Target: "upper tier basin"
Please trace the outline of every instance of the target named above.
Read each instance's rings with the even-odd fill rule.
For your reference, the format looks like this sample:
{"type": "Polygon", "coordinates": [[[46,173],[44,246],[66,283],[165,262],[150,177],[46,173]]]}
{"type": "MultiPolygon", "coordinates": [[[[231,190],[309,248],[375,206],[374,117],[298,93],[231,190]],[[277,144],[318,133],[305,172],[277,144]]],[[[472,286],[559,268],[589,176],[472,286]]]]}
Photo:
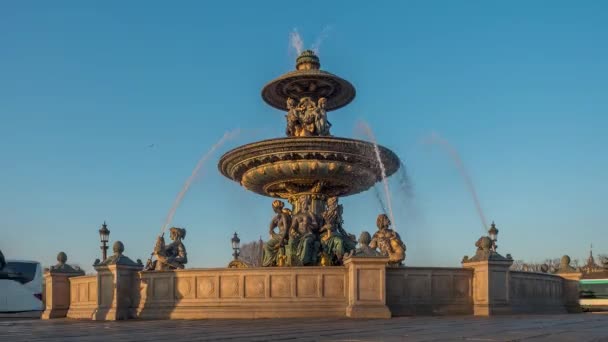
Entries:
{"type": "MultiPolygon", "coordinates": [[[[249,190],[263,195],[288,199],[299,193],[316,193],[328,196],[346,196],[365,191],[382,179],[381,169],[372,143],[360,140],[332,137],[306,137],[298,138],[290,137],[260,141],[235,148],[222,156],[218,166],[221,173],[249,190]]],[[[398,157],[390,150],[382,146],[378,146],[387,177],[396,172],[400,163],[398,157]]]]}
{"type": "Polygon", "coordinates": [[[268,83],[262,90],[262,98],[270,105],[282,111],[288,111],[286,103],[288,97],[298,100],[303,97],[310,97],[316,102],[321,96],[327,99],[326,111],[330,111],[335,110],[347,105],[354,99],[356,91],[351,83],[337,76],[322,70],[311,69],[309,70],[297,70],[287,73],[268,83]]]}

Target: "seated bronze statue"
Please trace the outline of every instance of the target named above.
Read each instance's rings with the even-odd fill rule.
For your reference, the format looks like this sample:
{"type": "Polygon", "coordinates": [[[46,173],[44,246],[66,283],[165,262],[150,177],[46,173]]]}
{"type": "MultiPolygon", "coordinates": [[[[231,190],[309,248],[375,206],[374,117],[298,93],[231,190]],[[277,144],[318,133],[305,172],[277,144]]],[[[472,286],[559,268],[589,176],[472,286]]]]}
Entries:
{"type": "Polygon", "coordinates": [[[355,249],[356,245],[355,236],[347,233],[343,227],[343,217],[342,219],[343,208],[341,204],[338,204],[338,197],[330,197],[327,202],[327,207],[323,214],[323,219],[324,223],[320,230],[321,238],[321,242],[323,254],[327,259],[324,266],[335,265],[342,265],[344,255],[348,254],[355,249]]]}
{"type": "Polygon", "coordinates": [[[360,235],[358,242],[358,247],[350,252],[346,257],[356,256],[359,257],[368,257],[383,256],[376,249],[369,246],[372,240],[371,236],[368,231],[363,231],[360,235]]]}
{"type": "Polygon", "coordinates": [[[266,267],[271,266],[284,266],[285,257],[285,246],[288,240],[288,232],[291,222],[291,216],[289,210],[284,209],[284,203],[278,199],[272,202],[272,208],[276,215],[273,218],[270,223],[269,230],[270,239],[264,244],[263,251],[263,259],[262,266],[266,267]],[[278,227],[278,233],[274,231],[278,227]]]}
{"type": "Polygon", "coordinates": [[[320,257],[320,251],[321,245],[319,239],[320,219],[311,209],[311,200],[310,196],[302,196],[298,198],[299,212],[292,217],[291,226],[289,230],[289,239],[286,248],[286,266],[313,266],[318,264],[320,257]]]}
{"type": "Polygon", "coordinates": [[[377,218],[377,223],[378,231],[373,236],[369,246],[374,249],[378,248],[382,255],[389,257],[388,266],[400,266],[405,258],[406,245],[402,241],[398,233],[391,229],[390,228],[391,223],[387,215],[381,213],[377,218]]]}
{"type": "Polygon", "coordinates": [[[158,271],[167,270],[184,269],[184,266],[187,262],[187,256],[186,249],[182,241],[186,235],[186,230],[183,228],[172,227],[170,230],[170,238],[174,241],[168,245],[165,245],[165,241],[163,235],[158,237],[155,246],[153,254],[157,259],[153,261],[149,260],[144,270],[154,270],[158,271]]]}

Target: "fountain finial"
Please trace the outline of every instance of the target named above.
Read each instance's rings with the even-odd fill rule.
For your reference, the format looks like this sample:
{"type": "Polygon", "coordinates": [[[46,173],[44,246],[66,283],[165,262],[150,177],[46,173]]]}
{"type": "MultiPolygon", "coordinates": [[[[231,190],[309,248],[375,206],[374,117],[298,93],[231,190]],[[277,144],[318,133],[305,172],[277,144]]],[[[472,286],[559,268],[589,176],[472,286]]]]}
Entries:
{"type": "Polygon", "coordinates": [[[316,69],[316,70],[320,69],[320,61],[317,55],[311,50],[305,50],[297,57],[296,62],[296,70],[307,70],[316,69]]]}

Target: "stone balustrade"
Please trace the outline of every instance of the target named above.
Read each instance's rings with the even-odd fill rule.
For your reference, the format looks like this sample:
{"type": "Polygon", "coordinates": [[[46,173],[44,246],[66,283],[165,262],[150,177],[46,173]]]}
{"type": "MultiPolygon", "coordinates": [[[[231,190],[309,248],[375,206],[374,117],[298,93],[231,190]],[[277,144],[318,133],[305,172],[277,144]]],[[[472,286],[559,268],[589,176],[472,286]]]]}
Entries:
{"type": "Polygon", "coordinates": [[[511,271],[509,273],[509,301],[512,313],[564,313],[567,311],[565,305],[563,288],[565,279],[554,274],[511,271]]]}
{"type": "Polygon", "coordinates": [[[403,268],[387,268],[387,275],[387,304],[394,316],[411,315],[446,315],[473,314],[472,291],[473,270],[461,268],[405,267],[403,268]]]}
{"type": "Polygon", "coordinates": [[[340,317],[388,318],[392,316],[417,315],[441,315],[472,314],[485,316],[506,313],[541,313],[576,312],[578,307],[577,276],[509,271],[510,262],[482,261],[463,263],[464,268],[409,267],[387,268],[385,257],[355,257],[346,261],[344,267],[295,267],[190,269],[170,271],[141,271],[138,265],[113,264],[96,266],[97,276],[71,276],[67,287],[64,282],[47,282],[48,290],[55,296],[70,298],[67,318],[107,320],[136,318],[149,319],[174,319],[340,317]]]}
{"type": "Polygon", "coordinates": [[[348,282],[344,268],[310,267],[295,267],[291,268],[213,269],[191,269],[175,271],[163,271],[143,272],[139,274],[140,294],[137,306],[137,316],[145,319],[237,318],[320,317],[339,317],[344,315],[347,304],[347,290],[348,282]]]}
{"type": "Polygon", "coordinates": [[[70,283],[70,294],[71,292],[69,310],[67,314],[67,318],[82,319],[92,319],[94,314],[98,307],[98,286],[97,275],[90,275],[84,276],[73,277],[69,279],[70,283]]]}

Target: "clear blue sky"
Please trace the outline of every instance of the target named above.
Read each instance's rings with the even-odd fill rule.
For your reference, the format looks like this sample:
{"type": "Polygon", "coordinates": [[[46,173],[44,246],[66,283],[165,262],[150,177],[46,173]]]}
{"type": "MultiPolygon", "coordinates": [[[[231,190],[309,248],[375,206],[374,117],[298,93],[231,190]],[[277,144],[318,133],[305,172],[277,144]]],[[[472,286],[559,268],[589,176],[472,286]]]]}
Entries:
{"type": "MultiPolygon", "coordinates": [[[[470,195],[452,160],[438,148],[419,143],[435,131],[457,148],[476,185],[485,214],[499,226],[499,251],[530,262],[566,254],[585,259],[592,241],[597,252],[608,252],[606,229],[608,89],[607,1],[551,1],[476,1],[330,2],[134,1],[34,1],[4,2],[0,7],[0,248],[8,258],[28,258],[51,264],[59,250],[67,252],[70,260],[88,268],[99,254],[97,229],[107,219],[113,240],[123,240],[128,257],[146,259],[175,196],[199,159],[225,132],[239,127],[245,132],[212,157],[179,208],[173,224],[186,227],[190,267],[224,266],[230,258],[229,238],[236,229],[244,242],[266,235],[271,214],[271,199],[249,193],[219,174],[216,164],[222,151],[255,140],[281,136],[284,129],[283,114],[262,102],[259,91],[267,81],[294,68],[294,54],[289,49],[288,34],[297,27],[308,48],[325,31],[327,35],[319,50],[323,68],[350,80],[357,87],[357,97],[349,107],[330,113],[334,135],[352,136],[357,119],[368,121],[382,144],[396,151],[405,162],[416,192],[413,200],[406,203],[395,179],[391,180],[397,227],[408,245],[408,264],[457,266],[464,254],[474,254],[474,242],[483,232],[470,195]]],[[[373,231],[379,207],[372,191],[344,199],[346,228],[357,235],[362,229],[373,231]]]]}

